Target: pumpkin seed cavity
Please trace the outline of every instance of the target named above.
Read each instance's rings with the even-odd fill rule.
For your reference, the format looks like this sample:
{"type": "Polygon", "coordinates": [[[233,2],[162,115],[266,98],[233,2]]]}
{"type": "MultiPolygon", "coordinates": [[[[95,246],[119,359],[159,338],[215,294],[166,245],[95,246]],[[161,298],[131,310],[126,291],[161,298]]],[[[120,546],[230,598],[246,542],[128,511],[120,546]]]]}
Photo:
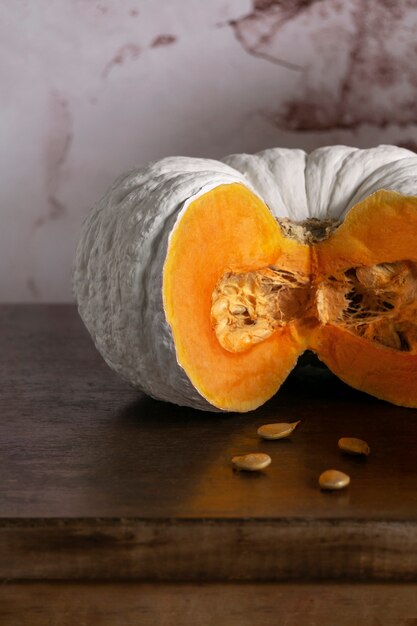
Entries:
{"type": "Polygon", "coordinates": [[[309,277],[299,273],[287,271],[274,266],[269,266],[256,272],[240,273],[226,273],[218,283],[212,295],[211,319],[218,340],[222,347],[231,352],[241,352],[258,343],[262,342],[272,335],[276,329],[302,316],[312,303],[309,277]]]}
{"type": "Polygon", "coordinates": [[[395,350],[415,353],[417,349],[417,326],[415,322],[417,318],[417,264],[407,261],[392,262],[366,267],[352,268],[340,274],[330,276],[318,286],[316,297],[318,317],[322,323],[329,323],[340,326],[364,338],[395,350]]]}
{"type": "Polygon", "coordinates": [[[417,263],[406,261],[349,268],[343,272],[328,276],[317,283],[309,276],[270,265],[257,271],[241,273],[228,272],[219,280],[212,294],[211,321],[214,331],[221,346],[229,352],[242,352],[267,339],[279,329],[294,321],[313,317],[321,323],[339,326],[367,340],[398,351],[417,353],[417,263]]]}

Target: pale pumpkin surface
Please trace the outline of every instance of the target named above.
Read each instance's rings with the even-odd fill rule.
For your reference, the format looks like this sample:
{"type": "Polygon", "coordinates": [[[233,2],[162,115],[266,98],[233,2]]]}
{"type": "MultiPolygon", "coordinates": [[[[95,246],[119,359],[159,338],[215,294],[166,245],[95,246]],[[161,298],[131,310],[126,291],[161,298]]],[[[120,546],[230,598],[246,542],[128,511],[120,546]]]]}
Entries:
{"type": "Polygon", "coordinates": [[[120,178],[90,214],[85,223],[75,261],[74,288],[81,315],[104,359],[122,376],[153,397],[206,410],[248,411],[257,407],[275,394],[305,349],[313,350],[343,381],[376,396],[404,406],[417,406],[417,387],[414,383],[417,367],[417,197],[417,158],[412,152],[389,145],[366,150],[340,146],[319,149],[309,155],[300,150],[272,149],[256,155],[232,155],[221,162],[203,159],[167,158],[120,178]]]}

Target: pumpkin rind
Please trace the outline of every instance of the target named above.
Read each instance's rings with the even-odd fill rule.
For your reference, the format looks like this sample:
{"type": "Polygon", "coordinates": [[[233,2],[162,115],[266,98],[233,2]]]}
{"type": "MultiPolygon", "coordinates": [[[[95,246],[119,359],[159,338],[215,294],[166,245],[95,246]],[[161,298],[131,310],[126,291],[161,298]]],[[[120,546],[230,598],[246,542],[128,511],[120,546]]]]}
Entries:
{"type": "Polygon", "coordinates": [[[222,159],[225,163],[242,172],[276,217],[288,217],[294,221],[303,221],[310,218],[343,220],[348,211],[355,205],[379,189],[389,189],[407,195],[417,194],[417,156],[408,149],[387,145],[382,145],[375,148],[361,149],[343,146],[332,146],[320,148],[307,155],[303,150],[275,148],[266,150],[254,155],[231,155],[222,159]]]}
{"type": "Polygon", "coordinates": [[[171,330],[165,318],[162,300],[162,277],[169,237],[177,220],[190,202],[215,186],[235,182],[246,182],[240,174],[224,164],[212,160],[178,157],[165,159],[120,177],[105,196],[93,209],[84,224],[75,259],[73,281],[79,312],[99,351],[107,363],[122,377],[152,397],[205,410],[215,410],[196,390],[177,361],[171,330]]]}

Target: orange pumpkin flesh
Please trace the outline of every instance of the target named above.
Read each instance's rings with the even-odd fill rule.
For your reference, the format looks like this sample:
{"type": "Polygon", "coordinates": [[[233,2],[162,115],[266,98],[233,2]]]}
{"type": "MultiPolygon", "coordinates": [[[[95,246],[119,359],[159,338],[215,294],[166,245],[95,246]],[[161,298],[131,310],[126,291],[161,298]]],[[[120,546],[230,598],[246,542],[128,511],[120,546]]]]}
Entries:
{"type": "Polygon", "coordinates": [[[198,391],[213,405],[226,410],[248,411],[262,404],[274,394],[293,367],[299,354],[305,350],[304,342],[294,331],[291,325],[285,326],[267,340],[244,352],[234,354],[222,348],[213,330],[211,319],[212,295],[217,283],[226,271],[250,271],[274,263],[280,255],[284,263],[309,269],[309,248],[285,240],[277,227],[275,219],[262,201],[242,185],[233,184],[220,186],[195,200],[186,210],[171,237],[164,272],[164,303],[167,319],[171,326],[179,362],[198,391]],[[293,253],[285,259],[288,246],[293,253]]]}
{"type": "Polygon", "coordinates": [[[217,187],[194,200],[183,212],[170,238],[164,270],[163,298],[166,315],[172,330],[178,361],[197,390],[214,406],[226,410],[247,411],[257,407],[273,396],[294,366],[299,355],[310,348],[341,378],[353,386],[395,403],[417,407],[417,390],[413,382],[417,367],[417,330],[414,334],[414,308],[411,290],[417,277],[413,263],[417,261],[417,200],[391,192],[378,192],[350,211],[342,225],[326,233],[327,239],[314,243],[299,240],[284,223],[280,226],[263,201],[241,184],[230,184],[217,187]],[[378,273],[380,264],[394,264],[380,269],[389,279],[382,292],[365,286],[369,269],[378,273]],[[373,311],[372,321],[368,323],[366,306],[377,306],[385,295],[393,299],[381,313],[373,311]],[[410,297],[402,297],[402,276],[406,277],[410,297]],[[353,287],[357,303],[350,302],[353,287]],[[394,288],[391,278],[395,273],[401,277],[394,280],[394,288]]]}
{"type": "Polygon", "coordinates": [[[345,220],[329,238],[314,247],[319,280],[323,281],[330,275],[339,274],[357,267],[356,274],[368,268],[386,264],[394,276],[378,289],[379,301],[394,307],[386,310],[376,324],[371,322],[364,326],[365,337],[358,335],[354,328],[338,323],[328,323],[320,326],[312,339],[310,346],[337,376],[352,386],[380,398],[402,406],[417,407],[417,198],[406,197],[394,192],[379,191],[352,209],[345,220]]]}

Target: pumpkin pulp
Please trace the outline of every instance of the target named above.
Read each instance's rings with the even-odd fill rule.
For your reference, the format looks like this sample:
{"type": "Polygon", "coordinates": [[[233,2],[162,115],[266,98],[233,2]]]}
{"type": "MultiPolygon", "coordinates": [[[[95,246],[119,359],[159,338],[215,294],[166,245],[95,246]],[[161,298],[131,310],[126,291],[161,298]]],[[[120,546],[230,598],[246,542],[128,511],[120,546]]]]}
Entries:
{"type": "Polygon", "coordinates": [[[296,363],[298,355],[310,348],[341,378],[353,386],[398,404],[417,407],[417,393],[412,382],[417,370],[417,248],[417,199],[401,196],[393,192],[380,191],[353,208],[342,224],[312,220],[302,225],[275,219],[264,203],[242,184],[220,185],[194,200],[182,213],[170,238],[164,270],[163,296],[166,316],[172,330],[178,361],[198,391],[213,405],[224,410],[247,411],[261,405],[275,393],[296,363]]]}

